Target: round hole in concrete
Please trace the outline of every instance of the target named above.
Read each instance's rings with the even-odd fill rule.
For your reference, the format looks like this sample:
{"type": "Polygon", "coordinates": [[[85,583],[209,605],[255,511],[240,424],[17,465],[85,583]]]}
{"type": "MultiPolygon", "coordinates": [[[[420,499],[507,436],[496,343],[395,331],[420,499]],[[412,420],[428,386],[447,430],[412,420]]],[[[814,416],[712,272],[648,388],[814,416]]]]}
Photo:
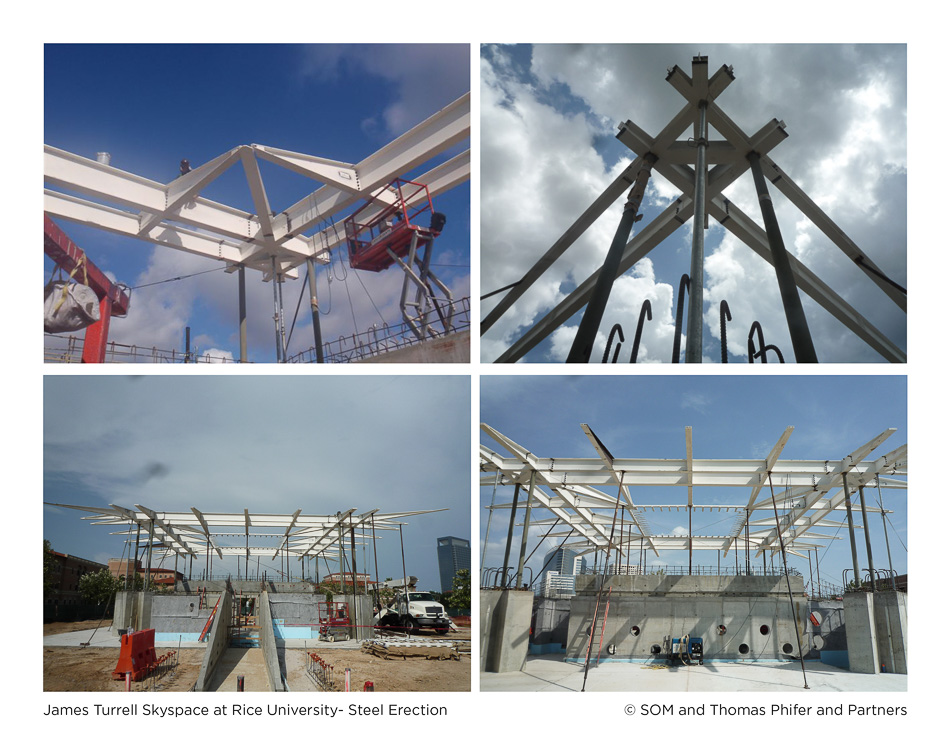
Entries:
{"type": "Polygon", "coordinates": [[[654,656],[661,653],[661,646],[657,644],[653,644],[651,648],[651,652],[654,656]]]}
{"type": "Polygon", "coordinates": [[[770,630],[769,626],[764,624],[765,625],[761,625],[759,630],[762,635],[768,635],[770,631],[770,630]]]}
{"type": "Polygon", "coordinates": [[[640,632],[640,630],[639,626],[635,625],[631,627],[631,634],[634,636],[639,636],[640,632]]]}
{"type": "Polygon", "coordinates": [[[725,634],[727,629],[725,625],[721,624],[717,626],[717,632],[720,636],[721,635],[725,634]]]}
{"type": "Polygon", "coordinates": [[[607,648],[607,651],[608,655],[614,655],[616,651],[616,646],[613,644],[609,644],[607,648]]]}
{"type": "Polygon", "coordinates": [[[744,643],[739,645],[739,650],[738,648],[740,655],[744,655],[748,654],[750,649],[748,645],[744,643]]]}
{"type": "Polygon", "coordinates": [[[791,644],[790,643],[787,643],[783,644],[782,649],[783,653],[787,654],[791,654],[793,650],[793,648],[791,644]]]}

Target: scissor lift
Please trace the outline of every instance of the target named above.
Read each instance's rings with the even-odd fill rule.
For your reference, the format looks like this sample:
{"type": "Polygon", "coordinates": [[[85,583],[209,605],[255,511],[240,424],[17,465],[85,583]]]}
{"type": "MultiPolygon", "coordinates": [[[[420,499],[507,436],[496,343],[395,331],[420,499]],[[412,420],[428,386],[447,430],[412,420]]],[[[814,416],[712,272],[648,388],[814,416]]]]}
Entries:
{"type": "Polygon", "coordinates": [[[430,322],[434,312],[442,325],[444,334],[450,331],[454,311],[452,293],[430,270],[433,245],[445,225],[445,215],[434,211],[428,188],[425,184],[397,178],[381,190],[345,221],[349,265],[354,269],[380,272],[396,263],[405,272],[400,304],[404,320],[420,340],[440,334],[430,322]],[[415,300],[408,299],[411,284],[416,286],[415,300]]]}

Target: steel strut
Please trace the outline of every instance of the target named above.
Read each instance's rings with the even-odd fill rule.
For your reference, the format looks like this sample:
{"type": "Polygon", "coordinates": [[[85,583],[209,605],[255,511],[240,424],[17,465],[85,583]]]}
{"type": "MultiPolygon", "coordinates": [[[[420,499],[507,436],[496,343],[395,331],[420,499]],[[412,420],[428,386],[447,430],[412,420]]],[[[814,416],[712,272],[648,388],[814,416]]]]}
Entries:
{"type": "Polygon", "coordinates": [[[652,153],[641,158],[641,166],[638,171],[624,207],[623,213],[613,240],[607,254],[571,348],[566,363],[587,363],[590,359],[593,346],[614,282],[618,276],[622,255],[634,223],[643,218],[638,213],[639,206],[643,198],[653,163],[658,159],[652,153]]]}

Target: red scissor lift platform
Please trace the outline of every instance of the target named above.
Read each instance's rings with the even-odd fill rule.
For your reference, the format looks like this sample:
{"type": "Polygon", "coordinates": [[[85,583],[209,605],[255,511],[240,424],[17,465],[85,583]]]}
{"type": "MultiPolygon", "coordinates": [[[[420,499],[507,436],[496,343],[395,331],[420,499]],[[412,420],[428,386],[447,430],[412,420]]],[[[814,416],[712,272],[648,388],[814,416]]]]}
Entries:
{"type": "Polygon", "coordinates": [[[428,187],[421,183],[397,178],[373,196],[344,222],[350,268],[378,272],[396,264],[405,272],[400,305],[404,319],[419,339],[438,334],[431,324],[432,314],[436,314],[446,333],[450,331],[453,313],[452,292],[429,270],[434,241],[441,233],[446,220],[445,215],[434,211],[428,187]],[[415,300],[410,299],[408,293],[411,283],[416,286],[415,300]]]}

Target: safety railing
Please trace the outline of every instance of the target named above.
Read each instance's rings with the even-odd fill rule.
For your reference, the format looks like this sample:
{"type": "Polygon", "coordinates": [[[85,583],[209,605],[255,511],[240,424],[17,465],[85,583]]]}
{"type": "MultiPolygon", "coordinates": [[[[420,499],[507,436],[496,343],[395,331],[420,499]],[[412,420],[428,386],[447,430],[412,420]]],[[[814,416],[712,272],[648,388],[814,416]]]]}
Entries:
{"type": "MultiPolygon", "coordinates": [[[[343,363],[355,362],[402,349],[421,342],[406,322],[391,326],[385,322],[381,325],[374,325],[367,330],[325,342],[323,346],[324,362],[343,363]]],[[[463,297],[453,303],[455,312],[449,334],[470,329],[470,297],[463,297]]],[[[316,363],[316,350],[312,347],[288,358],[289,363],[316,363]]],[[[426,315],[426,323],[441,318],[435,309],[426,315]]]]}

